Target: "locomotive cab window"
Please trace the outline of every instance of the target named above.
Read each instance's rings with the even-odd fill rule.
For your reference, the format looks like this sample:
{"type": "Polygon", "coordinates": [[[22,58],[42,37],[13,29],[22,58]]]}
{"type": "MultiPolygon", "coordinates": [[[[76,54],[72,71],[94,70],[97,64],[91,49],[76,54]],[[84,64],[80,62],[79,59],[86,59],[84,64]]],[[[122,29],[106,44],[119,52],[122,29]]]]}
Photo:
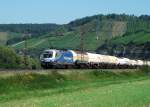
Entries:
{"type": "Polygon", "coordinates": [[[55,58],[59,58],[61,55],[61,54],[57,52],[55,58]]]}
{"type": "Polygon", "coordinates": [[[53,54],[54,53],[44,53],[43,56],[43,58],[52,58],[53,54]]]}

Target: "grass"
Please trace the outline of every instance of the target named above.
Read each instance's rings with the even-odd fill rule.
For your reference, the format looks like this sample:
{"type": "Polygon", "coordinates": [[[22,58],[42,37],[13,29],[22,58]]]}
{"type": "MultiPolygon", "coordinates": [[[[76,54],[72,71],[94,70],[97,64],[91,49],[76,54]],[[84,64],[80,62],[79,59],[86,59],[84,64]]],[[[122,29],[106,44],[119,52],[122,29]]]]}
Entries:
{"type": "Polygon", "coordinates": [[[0,32],[0,45],[6,45],[8,40],[10,40],[16,38],[22,38],[22,34],[20,33],[6,32],[0,32]]]}
{"type": "Polygon", "coordinates": [[[0,32],[0,45],[5,45],[7,41],[8,35],[6,32],[0,32]]]}
{"type": "Polygon", "coordinates": [[[127,72],[122,72],[106,70],[64,70],[54,70],[50,71],[29,72],[31,71],[23,72],[1,72],[0,79],[0,107],[57,107],[67,107],[65,106],[74,107],[138,107],[149,106],[150,102],[150,92],[149,94],[150,86],[150,79],[148,71],[144,72],[137,70],[127,70],[127,72]]]}
{"type": "Polygon", "coordinates": [[[150,42],[150,33],[144,32],[140,32],[138,33],[134,33],[130,35],[122,37],[117,38],[113,40],[112,39],[112,43],[117,44],[127,44],[131,42],[132,40],[133,43],[140,44],[147,42],[150,42]]]}

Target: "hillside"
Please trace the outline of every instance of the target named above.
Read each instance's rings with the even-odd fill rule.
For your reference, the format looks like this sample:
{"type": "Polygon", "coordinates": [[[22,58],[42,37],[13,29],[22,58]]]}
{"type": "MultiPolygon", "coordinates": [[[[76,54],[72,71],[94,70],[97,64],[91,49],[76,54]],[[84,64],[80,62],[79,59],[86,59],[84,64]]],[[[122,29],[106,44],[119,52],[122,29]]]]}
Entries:
{"type": "Polygon", "coordinates": [[[5,31],[7,32],[3,31],[1,32],[0,33],[0,45],[6,45],[13,44],[19,42],[23,40],[23,34],[21,33],[11,32],[5,31]]]}
{"type": "Polygon", "coordinates": [[[5,44],[6,44],[7,40],[8,40],[7,37],[7,33],[5,32],[0,32],[0,45],[5,44]]]}
{"type": "MultiPolygon", "coordinates": [[[[29,50],[33,50],[33,49],[37,52],[39,52],[35,50],[43,49],[41,50],[48,48],[65,49],[74,49],[79,50],[81,49],[80,42],[80,37],[81,39],[80,32],[80,28],[84,30],[84,41],[83,39],[84,45],[84,49],[87,51],[95,51],[98,47],[99,46],[104,43],[105,40],[109,40],[114,37],[123,35],[125,27],[126,27],[124,22],[116,21],[111,22],[105,21],[103,23],[101,28],[97,29],[96,21],[93,21],[88,23],[77,27],[73,27],[73,31],[64,32],[63,35],[64,36],[54,36],[50,34],[44,35],[37,38],[34,38],[27,40],[28,48],[29,50]],[[118,30],[117,32],[114,30],[118,30]],[[108,27],[109,24],[109,29],[108,27]],[[119,28],[117,27],[120,26],[119,28]]],[[[12,46],[16,49],[23,49],[25,45],[25,42],[20,42],[22,43],[13,44],[12,46]]]]}
{"type": "Polygon", "coordinates": [[[129,44],[131,42],[137,44],[141,44],[146,42],[150,42],[150,31],[139,31],[141,32],[130,33],[132,34],[127,34],[122,37],[115,38],[110,41],[114,44],[129,44]]]}
{"type": "MultiPolygon", "coordinates": [[[[81,49],[80,42],[81,37],[81,33],[83,33],[84,41],[83,39],[84,45],[84,47],[83,47],[85,51],[93,51],[97,50],[97,52],[100,52],[101,50],[105,50],[107,54],[112,54],[109,52],[111,48],[108,48],[114,45],[108,45],[109,43],[114,44],[119,46],[120,44],[127,45],[132,43],[133,41],[133,46],[135,46],[135,44],[141,45],[149,42],[150,41],[149,37],[150,25],[150,16],[144,15],[138,17],[133,15],[127,15],[123,14],[119,15],[114,14],[111,14],[107,15],[98,15],[87,17],[80,19],[78,19],[67,24],[63,25],[50,24],[46,25],[42,24],[35,24],[9,25],[1,25],[0,27],[0,31],[1,31],[3,35],[8,35],[8,30],[12,35],[8,38],[10,39],[3,38],[6,36],[3,36],[0,40],[4,42],[2,43],[10,45],[18,51],[16,52],[23,51],[25,44],[24,40],[25,40],[23,35],[28,35],[27,43],[28,53],[32,56],[37,56],[38,58],[39,54],[43,51],[43,49],[49,48],[64,49],[74,49],[79,50],[81,49]],[[21,36],[15,36],[12,34],[19,35],[21,36]],[[105,49],[102,47],[107,46],[107,48],[105,49]]],[[[144,48],[140,47],[140,51],[144,48]]]]}
{"type": "Polygon", "coordinates": [[[61,26],[54,24],[0,24],[0,36],[1,36],[0,38],[1,44],[6,45],[11,45],[24,40],[27,35],[29,39],[30,38],[34,38],[45,35],[45,34],[49,33],[53,34],[56,30],[57,28],[58,30],[62,27],[61,26]]]}
{"type": "Polygon", "coordinates": [[[150,60],[150,32],[148,31],[139,31],[141,32],[137,32],[123,35],[122,37],[118,37],[106,42],[106,43],[101,46],[97,49],[97,53],[99,53],[113,55],[121,57],[127,57],[137,59],[141,59],[150,60]]]}

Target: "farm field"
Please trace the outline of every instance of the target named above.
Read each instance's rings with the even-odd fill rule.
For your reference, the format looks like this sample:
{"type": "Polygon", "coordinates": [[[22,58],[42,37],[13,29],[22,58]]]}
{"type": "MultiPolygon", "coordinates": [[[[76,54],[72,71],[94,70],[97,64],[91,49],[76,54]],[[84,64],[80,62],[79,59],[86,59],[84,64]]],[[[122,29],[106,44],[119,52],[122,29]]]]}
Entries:
{"type": "Polygon", "coordinates": [[[28,70],[24,71],[4,71],[0,72],[0,107],[150,107],[150,76],[149,71],[133,70],[92,70],[49,70],[45,71],[41,70],[37,71],[32,71],[28,70]]]}

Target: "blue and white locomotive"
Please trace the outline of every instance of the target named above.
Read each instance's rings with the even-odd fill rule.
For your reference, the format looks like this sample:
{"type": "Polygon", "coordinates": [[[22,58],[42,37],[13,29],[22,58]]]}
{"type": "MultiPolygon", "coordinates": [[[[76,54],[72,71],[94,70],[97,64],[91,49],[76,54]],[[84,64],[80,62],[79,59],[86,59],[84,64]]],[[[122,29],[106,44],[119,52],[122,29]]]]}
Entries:
{"type": "Polygon", "coordinates": [[[41,65],[43,68],[50,68],[59,67],[57,68],[62,67],[73,66],[75,61],[74,61],[73,57],[73,53],[70,49],[70,51],[57,50],[53,49],[48,49],[50,50],[45,50],[41,55],[40,57],[41,65]]]}

